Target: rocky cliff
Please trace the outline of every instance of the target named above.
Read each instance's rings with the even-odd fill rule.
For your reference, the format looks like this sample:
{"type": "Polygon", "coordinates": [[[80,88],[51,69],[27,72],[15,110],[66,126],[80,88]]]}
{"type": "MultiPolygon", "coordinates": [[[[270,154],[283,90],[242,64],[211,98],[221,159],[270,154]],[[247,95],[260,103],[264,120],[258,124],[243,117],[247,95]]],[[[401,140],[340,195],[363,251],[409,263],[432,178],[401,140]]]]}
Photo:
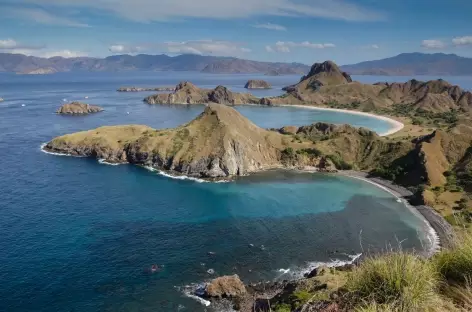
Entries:
{"type": "Polygon", "coordinates": [[[149,104],[201,104],[214,103],[230,105],[245,104],[255,104],[259,103],[259,99],[249,94],[232,92],[224,86],[219,86],[212,90],[206,89],[201,89],[189,82],[181,82],[176,87],[174,93],[162,93],[150,96],[143,100],[149,104]]]}
{"type": "Polygon", "coordinates": [[[245,88],[248,89],[270,89],[271,87],[271,85],[267,82],[263,80],[250,80],[246,83],[245,88]]]}
{"type": "Polygon", "coordinates": [[[78,102],[73,102],[71,103],[62,105],[56,112],[58,114],[87,114],[99,112],[104,111],[101,107],[78,102]]]}

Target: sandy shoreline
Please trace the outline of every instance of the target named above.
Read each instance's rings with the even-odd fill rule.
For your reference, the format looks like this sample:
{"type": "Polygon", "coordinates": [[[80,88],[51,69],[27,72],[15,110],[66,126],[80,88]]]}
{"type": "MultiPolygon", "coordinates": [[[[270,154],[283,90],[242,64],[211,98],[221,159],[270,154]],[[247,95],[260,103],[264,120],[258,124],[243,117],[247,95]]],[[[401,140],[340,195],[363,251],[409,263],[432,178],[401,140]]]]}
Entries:
{"type": "Polygon", "coordinates": [[[330,108],[324,107],[320,107],[308,105],[299,105],[281,104],[275,106],[288,107],[294,107],[298,108],[318,110],[325,111],[330,111],[346,113],[355,115],[359,115],[366,116],[385,121],[392,125],[392,129],[383,133],[379,133],[380,136],[387,136],[397,132],[404,128],[404,124],[398,121],[388,117],[365,112],[351,110],[343,109],[330,108]]]}
{"type": "Polygon", "coordinates": [[[449,248],[454,244],[455,236],[452,226],[438,213],[431,207],[423,205],[413,205],[410,201],[414,195],[412,192],[404,187],[394,184],[393,182],[376,177],[371,177],[368,173],[356,171],[339,171],[337,174],[361,180],[377,186],[402,200],[415,213],[419,214],[427,224],[430,229],[428,234],[430,237],[431,246],[426,255],[429,257],[440,250],[442,248],[449,248]]]}

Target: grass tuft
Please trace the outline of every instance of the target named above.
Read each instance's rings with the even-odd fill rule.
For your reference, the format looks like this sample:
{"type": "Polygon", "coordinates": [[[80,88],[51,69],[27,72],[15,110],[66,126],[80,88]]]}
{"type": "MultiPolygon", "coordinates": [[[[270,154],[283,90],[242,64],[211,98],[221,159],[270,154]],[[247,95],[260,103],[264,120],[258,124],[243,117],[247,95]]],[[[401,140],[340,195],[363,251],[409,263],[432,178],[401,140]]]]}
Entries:
{"type": "Polygon", "coordinates": [[[466,286],[472,279],[472,236],[468,235],[460,240],[454,249],[449,250],[445,250],[440,253],[434,258],[434,262],[441,276],[448,281],[459,285],[466,286]]]}
{"type": "Polygon", "coordinates": [[[413,311],[426,311],[434,306],[438,300],[437,290],[439,284],[438,275],[432,262],[426,261],[415,255],[401,252],[396,252],[381,256],[367,259],[349,275],[346,286],[349,291],[353,294],[353,299],[359,303],[374,302],[380,307],[385,305],[389,305],[393,308],[400,312],[413,311]]]}

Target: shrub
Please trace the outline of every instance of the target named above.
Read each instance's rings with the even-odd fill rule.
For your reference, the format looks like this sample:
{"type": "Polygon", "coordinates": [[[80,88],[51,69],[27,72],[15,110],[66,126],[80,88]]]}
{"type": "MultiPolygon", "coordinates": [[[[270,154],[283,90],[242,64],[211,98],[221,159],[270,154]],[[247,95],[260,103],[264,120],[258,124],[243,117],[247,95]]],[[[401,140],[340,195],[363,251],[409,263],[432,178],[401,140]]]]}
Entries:
{"type": "Polygon", "coordinates": [[[443,251],[436,256],[434,260],[437,269],[443,278],[447,280],[461,285],[465,285],[472,280],[472,236],[469,235],[461,239],[461,240],[454,249],[443,251]]]}
{"type": "Polygon", "coordinates": [[[398,311],[423,311],[435,306],[438,298],[436,292],[438,284],[437,272],[431,262],[424,261],[416,255],[401,252],[397,252],[381,256],[367,259],[356,269],[349,275],[346,287],[353,295],[355,301],[360,302],[374,302],[380,305],[390,305],[398,311]]]}
{"type": "Polygon", "coordinates": [[[328,155],[327,158],[331,160],[337,169],[344,170],[350,170],[352,169],[352,165],[344,161],[340,156],[331,154],[333,155],[328,155]]]}

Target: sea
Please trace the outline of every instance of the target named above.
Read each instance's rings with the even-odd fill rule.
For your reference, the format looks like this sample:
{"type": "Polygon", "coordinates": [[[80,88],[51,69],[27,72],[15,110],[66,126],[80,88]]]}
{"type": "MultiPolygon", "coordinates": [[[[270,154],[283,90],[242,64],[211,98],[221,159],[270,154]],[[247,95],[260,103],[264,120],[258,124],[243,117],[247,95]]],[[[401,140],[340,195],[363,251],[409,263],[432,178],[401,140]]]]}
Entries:
{"type": "MultiPolygon", "coordinates": [[[[192,296],[192,290],[199,284],[221,275],[237,274],[246,282],[301,278],[304,272],[323,263],[332,265],[349,262],[360,256],[399,248],[421,251],[431,247],[429,228],[423,219],[401,200],[384,190],[364,181],[330,174],[272,171],[241,178],[225,183],[212,183],[172,176],[132,165],[114,166],[92,159],[46,154],[40,146],[58,135],[109,125],[128,124],[144,124],[157,128],[174,127],[191,120],[203,111],[204,106],[162,106],[145,104],[142,99],[153,92],[127,93],[115,92],[121,86],[171,86],[186,80],[206,88],[224,85],[235,91],[244,92],[243,86],[248,79],[266,79],[273,85],[273,89],[252,92],[259,97],[282,94],[282,87],[299,81],[299,76],[218,75],[183,72],[128,73],[64,73],[41,76],[1,74],[0,81],[0,139],[0,311],[81,311],[223,311],[220,306],[206,306],[192,296]],[[59,116],[54,111],[64,103],[76,100],[102,106],[106,111],[88,116],[59,116]],[[150,269],[153,265],[159,266],[155,273],[150,269]]],[[[320,121],[365,127],[381,133],[393,126],[384,120],[353,114],[285,107],[240,106],[237,110],[261,127],[280,127],[286,125],[303,125],[320,121]]],[[[472,79],[453,77],[451,81],[471,89],[472,79]]],[[[384,81],[386,77],[354,77],[362,81],[384,81]]],[[[399,81],[405,81],[410,77],[387,77],[399,81]]]]}

